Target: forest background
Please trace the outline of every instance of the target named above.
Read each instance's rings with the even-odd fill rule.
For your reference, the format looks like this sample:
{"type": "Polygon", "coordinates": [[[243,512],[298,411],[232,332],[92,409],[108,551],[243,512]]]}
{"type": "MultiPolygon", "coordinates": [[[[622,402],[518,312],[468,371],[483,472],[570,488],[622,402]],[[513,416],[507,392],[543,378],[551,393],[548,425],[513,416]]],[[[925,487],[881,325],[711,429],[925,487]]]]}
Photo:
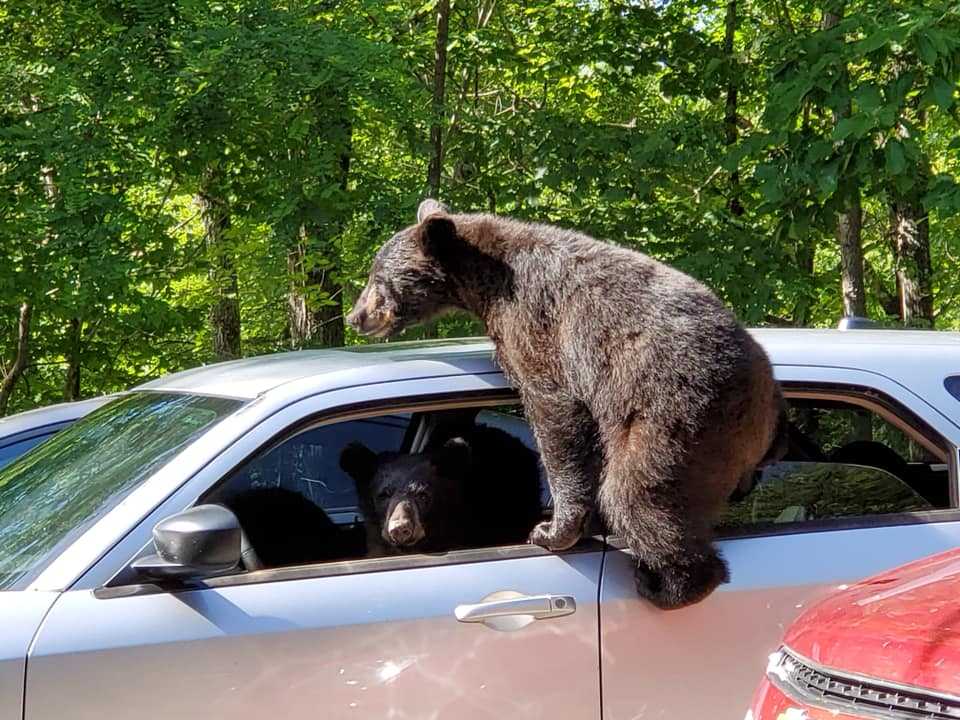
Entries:
{"type": "MultiPolygon", "coordinates": [[[[834,326],[843,315],[867,316],[882,324],[960,330],[960,119],[956,95],[960,56],[960,10],[955,2],[732,0],[728,2],[558,0],[338,0],[52,0],[5,0],[0,6],[0,414],[120,389],[165,372],[241,356],[361,342],[343,322],[380,243],[413,220],[418,201],[429,194],[462,211],[488,211],[557,223],[648,253],[702,279],[751,326],[834,326]]],[[[474,319],[455,316],[406,333],[405,338],[458,336],[483,332],[474,319]]]]}

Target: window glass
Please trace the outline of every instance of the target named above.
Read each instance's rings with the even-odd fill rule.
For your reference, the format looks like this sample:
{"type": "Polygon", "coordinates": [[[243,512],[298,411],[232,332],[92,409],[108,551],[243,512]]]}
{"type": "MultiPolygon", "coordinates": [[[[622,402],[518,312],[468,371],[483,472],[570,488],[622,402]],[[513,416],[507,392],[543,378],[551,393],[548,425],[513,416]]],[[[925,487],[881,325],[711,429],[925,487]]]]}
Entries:
{"type": "Polygon", "coordinates": [[[0,469],[1,469],[43,441],[49,438],[51,434],[44,434],[10,444],[0,448],[0,469]]]}
{"type": "Polygon", "coordinates": [[[721,528],[770,523],[777,524],[829,519],[878,515],[935,509],[933,505],[896,477],[879,468],[833,463],[801,462],[782,462],[764,469],[751,493],[742,500],[732,503],[721,524],[721,528]]]}
{"type": "Polygon", "coordinates": [[[232,498],[248,490],[268,488],[276,488],[296,493],[326,511],[339,524],[356,522],[358,513],[358,501],[355,483],[340,467],[340,455],[347,445],[354,442],[361,443],[376,453],[401,450],[410,422],[411,414],[397,414],[349,421],[316,427],[296,435],[251,460],[228,480],[225,486],[218,490],[212,500],[229,504],[232,498]]]}
{"type": "Polygon", "coordinates": [[[950,507],[948,467],[906,433],[876,413],[844,401],[796,399],[789,401],[789,449],[783,460],[756,473],[751,491],[733,500],[720,526],[728,528],[754,524],[786,523],[910,512],[950,507]]]}
{"type": "Polygon", "coordinates": [[[0,589],[19,589],[64,547],[142,482],[172,459],[182,448],[243,403],[236,400],[179,394],[137,393],[115,400],[72,425],[0,470],[0,589]]]}
{"type": "Polygon", "coordinates": [[[944,382],[945,387],[950,394],[956,399],[960,400],[960,375],[957,375],[946,378],[944,382]]]}
{"type": "MultiPolygon", "coordinates": [[[[470,452],[472,477],[479,477],[475,469],[508,466],[509,472],[489,472],[491,486],[519,489],[518,502],[526,514],[494,512],[468,503],[463,525],[471,527],[479,517],[495,537],[505,525],[509,534],[523,526],[521,542],[539,518],[549,511],[549,493],[537,457],[535,440],[518,404],[497,407],[456,409],[408,414],[394,414],[341,422],[308,429],[258,453],[205,496],[202,501],[222,503],[234,511],[265,568],[411,552],[443,551],[465,545],[401,548],[384,546],[383,526],[390,500],[383,500],[383,488],[378,488],[380,507],[371,492],[361,496],[356,468],[352,475],[340,466],[346,447],[358,443],[373,453],[393,453],[402,460],[398,474],[423,472],[423,465],[403,464],[410,455],[435,451],[451,439],[475,427],[495,428],[518,440],[491,440],[487,433],[470,452]],[[513,483],[519,477],[532,478],[530,483],[513,483]],[[500,451],[504,461],[490,463],[500,451]],[[478,449],[496,447],[493,452],[478,449]]],[[[444,480],[428,491],[424,504],[416,512],[433,513],[435,507],[446,506],[440,515],[451,514],[448,504],[461,501],[453,485],[444,480]]],[[[459,464],[443,477],[460,481],[467,465],[459,464]]],[[[424,527],[436,529],[435,515],[418,517],[424,527]]],[[[505,543],[496,540],[468,545],[475,547],[505,543]]],[[[511,499],[497,498],[497,502],[511,508],[511,499]]]]}

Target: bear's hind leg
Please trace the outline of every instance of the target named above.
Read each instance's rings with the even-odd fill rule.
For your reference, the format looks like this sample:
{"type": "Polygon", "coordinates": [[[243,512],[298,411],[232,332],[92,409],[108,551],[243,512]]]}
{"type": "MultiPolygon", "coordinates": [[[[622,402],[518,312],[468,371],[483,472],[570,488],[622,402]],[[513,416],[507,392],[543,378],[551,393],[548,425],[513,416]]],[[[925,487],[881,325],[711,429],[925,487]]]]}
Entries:
{"type": "Polygon", "coordinates": [[[726,564],[713,547],[708,543],[703,543],[699,549],[690,549],[683,557],[671,559],[662,564],[658,562],[658,569],[654,569],[646,560],[638,559],[635,574],[635,579],[638,593],[657,607],[664,610],[675,609],[694,604],[705,598],[719,585],[728,581],[729,576],[726,564]]]}
{"type": "Polygon", "coordinates": [[[639,594],[661,609],[675,609],[696,603],[707,596],[720,584],[728,580],[727,566],[709,541],[709,519],[691,516],[677,473],[681,471],[678,466],[658,462],[649,445],[642,448],[623,444],[612,450],[599,491],[599,507],[611,531],[620,537],[634,554],[637,564],[635,576],[639,594]]]}
{"type": "Polygon", "coordinates": [[[553,503],[553,512],[551,520],[538,523],[530,533],[529,542],[554,551],[564,550],[577,544],[589,522],[596,502],[596,492],[602,458],[596,432],[596,425],[588,410],[579,402],[559,402],[553,397],[548,403],[526,402],[525,409],[535,434],[550,487],[553,503]]]}

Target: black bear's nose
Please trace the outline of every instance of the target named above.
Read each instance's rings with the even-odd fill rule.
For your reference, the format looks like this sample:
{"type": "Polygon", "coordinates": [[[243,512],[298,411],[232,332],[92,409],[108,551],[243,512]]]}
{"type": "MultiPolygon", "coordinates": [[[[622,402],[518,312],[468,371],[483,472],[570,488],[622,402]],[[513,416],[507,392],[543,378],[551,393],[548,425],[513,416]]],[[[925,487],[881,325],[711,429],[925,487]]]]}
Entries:
{"type": "Polygon", "coordinates": [[[418,513],[415,504],[405,500],[398,503],[389,516],[386,529],[390,540],[397,545],[401,546],[412,545],[419,541],[424,535],[423,529],[420,524],[418,513]]]}
{"type": "Polygon", "coordinates": [[[397,542],[404,544],[408,543],[412,537],[413,533],[412,524],[408,523],[394,525],[392,531],[393,535],[397,542]]]}

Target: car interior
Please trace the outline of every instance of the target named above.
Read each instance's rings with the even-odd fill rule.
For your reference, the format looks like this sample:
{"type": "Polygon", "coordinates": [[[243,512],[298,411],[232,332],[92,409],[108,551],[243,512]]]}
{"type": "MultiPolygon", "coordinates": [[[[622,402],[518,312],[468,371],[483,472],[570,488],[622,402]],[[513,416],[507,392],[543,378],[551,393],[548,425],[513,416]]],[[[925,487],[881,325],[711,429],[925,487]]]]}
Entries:
{"type": "Polygon", "coordinates": [[[844,517],[850,518],[950,508],[949,471],[945,454],[939,454],[875,412],[842,400],[820,399],[792,399],[790,403],[788,451],[781,461],[756,472],[750,493],[733,501],[720,527],[728,529],[750,525],[757,529],[765,526],[844,517]]]}
{"type": "MultiPolygon", "coordinates": [[[[248,537],[267,567],[369,557],[364,519],[353,480],[338,466],[339,453],[350,443],[357,440],[376,452],[420,453],[434,436],[471,423],[493,426],[508,432],[536,451],[535,440],[518,404],[400,413],[350,420],[309,428],[265,448],[200,500],[234,508],[248,537]],[[305,507],[276,506],[274,516],[260,495],[255,507],[241,513],[243,493],[256,488],[279,488],[297,496],[305,507]],[[272,553],[262,545],[278,535],[288,539],[286,547],[272,553]],[[298,532],[296,525],[329,526],[326,534],[298,532]]],[[[763,528],[807,521],[921,511],[949,507],[949,471],[944,459],[877,414],[839,399],[791,399],[789,449],[782,461],[757,471],[751,491],[732,502],[719,528],[721,532],[744,527],[763,528]]],[[[542,468],[540,482],[545,518],[552,512],[549,489],[542,468]]]]}

